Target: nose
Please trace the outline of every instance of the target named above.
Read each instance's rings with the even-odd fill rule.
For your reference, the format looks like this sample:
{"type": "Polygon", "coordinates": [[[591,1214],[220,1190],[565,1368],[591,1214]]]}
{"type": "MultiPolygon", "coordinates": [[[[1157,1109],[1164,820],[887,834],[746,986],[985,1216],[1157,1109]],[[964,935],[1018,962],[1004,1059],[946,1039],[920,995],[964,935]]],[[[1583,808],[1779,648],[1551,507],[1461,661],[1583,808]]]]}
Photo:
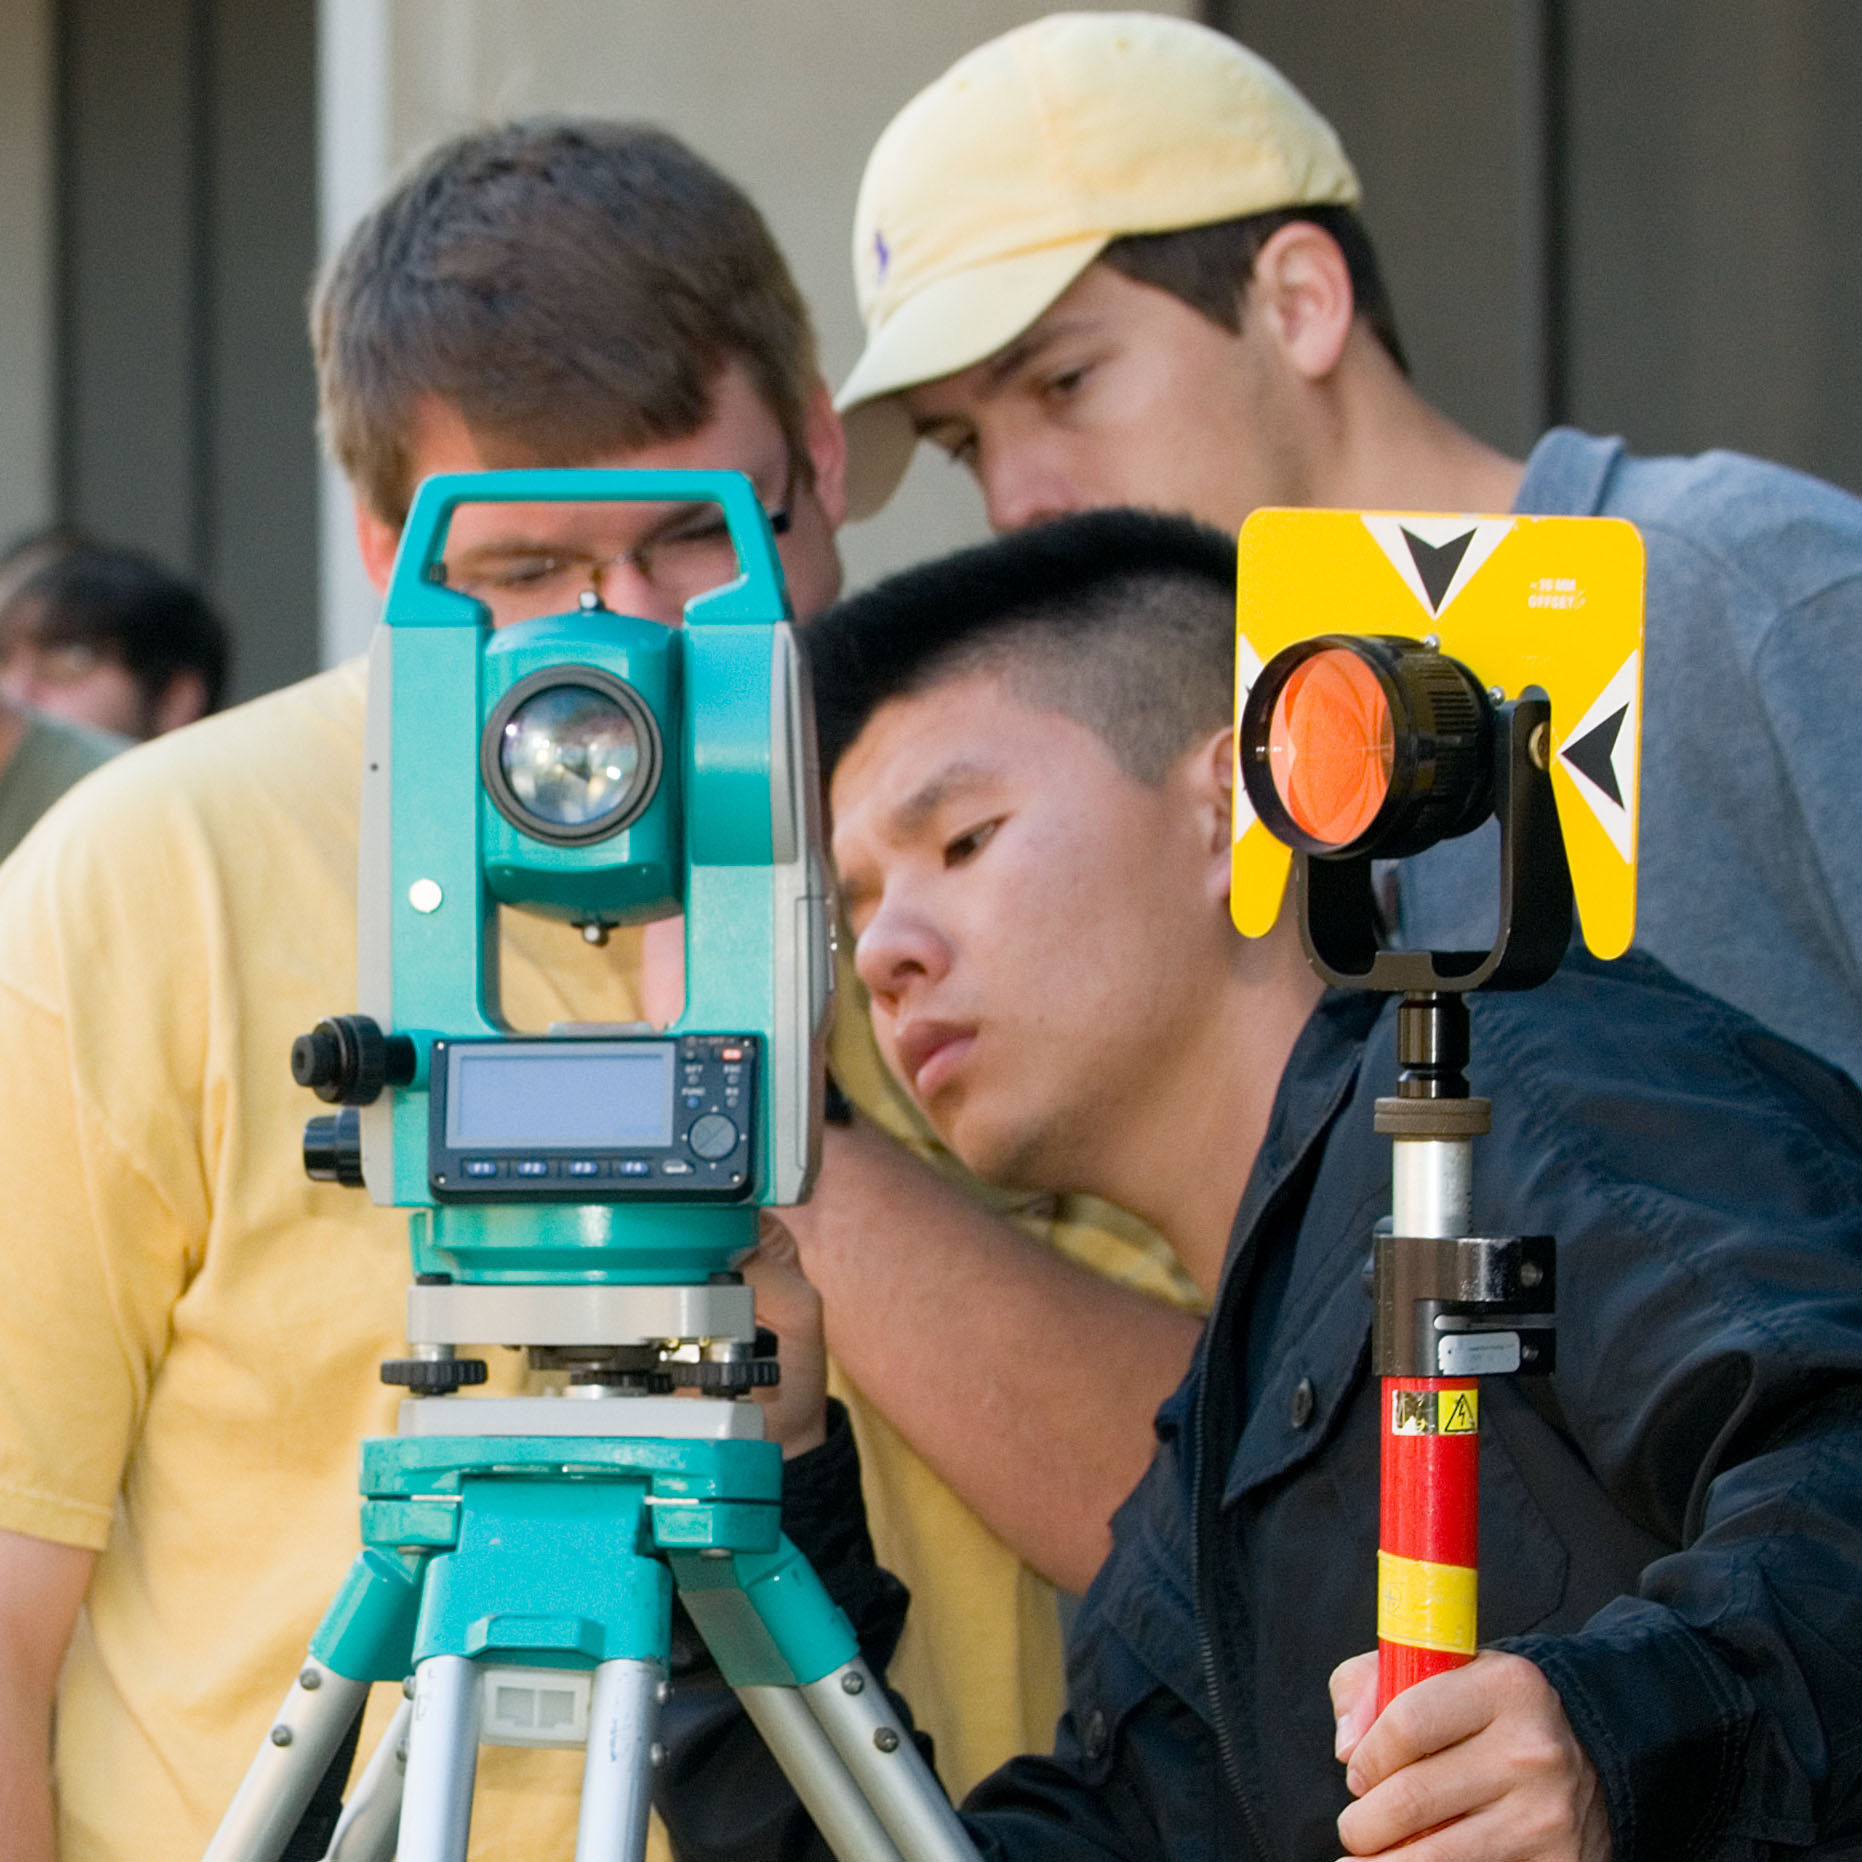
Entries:
{"type": "Polygon", "coordinates": [[[679,594],[661,586],[644,574],[631,558],[621,557],[603,562],[594,572],[594,587],[604,606],[612,610],[669,627],[679,627],[683,621],[683,600],[679,594]]]}
{"type": "Polygon", "coordinates": [[[997,534],[1016,531],[1087,507],[1087,501],[1060,466],[1034,448],[1008,441],[986,450],[978,465],[977,474],[989,525],[997,534]]]}
{"type": "Polygon", "coordinates": [[[917,989],[940,980],[949,971],[950,953],[945,940],[923,915],[905,900],[888,891],[855,941],[855,971],[875,1004],[888,1012],[896,1011],[917,989]]]}

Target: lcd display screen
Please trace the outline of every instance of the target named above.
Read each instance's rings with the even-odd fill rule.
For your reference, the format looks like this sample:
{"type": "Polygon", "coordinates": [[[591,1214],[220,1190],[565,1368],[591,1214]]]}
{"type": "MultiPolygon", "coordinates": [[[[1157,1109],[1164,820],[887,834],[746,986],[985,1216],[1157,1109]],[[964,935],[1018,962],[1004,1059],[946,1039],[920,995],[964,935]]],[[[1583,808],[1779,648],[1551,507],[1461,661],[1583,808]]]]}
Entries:
{"type": "Polygon", "coordinates": [[[667,1147],[672,1141],[674,1044],[578,1042],[457,1046],[448,1051],[446,1138],[449,1148],[564,1150],[667,1147]]]}

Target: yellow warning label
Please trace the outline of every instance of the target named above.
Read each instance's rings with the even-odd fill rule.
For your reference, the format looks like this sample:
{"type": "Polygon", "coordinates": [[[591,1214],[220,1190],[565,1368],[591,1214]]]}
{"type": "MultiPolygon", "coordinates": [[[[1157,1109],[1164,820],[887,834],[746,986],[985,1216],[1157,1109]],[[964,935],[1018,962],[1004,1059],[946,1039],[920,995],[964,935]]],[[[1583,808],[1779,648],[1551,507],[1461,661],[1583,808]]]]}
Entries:
{"type": "MultiPolygon", "coordinates": [[[[1619,956],[1633,937],[1638,814],[1644,551],[1638,531],[1620,519],[1455,516],[1263,509],[1250,516],[1239,543],[1236,717],[1265,661],[1292,643],[1324,632],[1430,638],[1511,700],[1536,687],[1551,700],[1549,768],[1585,941],[1599,956],[1619,956]]],[[[1230,908],[1243,935],[1264,936],[1279,916],[1292,854],[1258,822],[1236,769],[1230,908]]]]}
{"type": "Polygon", "coordinates": [[[1392,1393],[1391,1433],[1403,1436],[1442,1434],[1470,1434],[1478,1432],[1478,1391],[1473,1389],[1440,1391],[1398,1389],[1392,1393]]]}
{"type": "Polygon", "coordinates": [[[1378,1556],[1379,1574],[1377,1632],[1379,1639],[1412,1647],[1472,1655],[1476,1648],[1477,1572],[1472,1568],[1413,1560],[1380,1550],[1378,1556]]]}

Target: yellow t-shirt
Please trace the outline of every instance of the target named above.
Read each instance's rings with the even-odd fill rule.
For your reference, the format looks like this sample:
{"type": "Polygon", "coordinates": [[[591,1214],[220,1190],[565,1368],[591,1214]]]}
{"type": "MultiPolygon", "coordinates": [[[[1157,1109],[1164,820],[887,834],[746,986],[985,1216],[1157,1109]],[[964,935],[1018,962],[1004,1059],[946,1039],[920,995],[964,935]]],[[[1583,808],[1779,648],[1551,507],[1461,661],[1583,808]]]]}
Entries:
{"type": "MultiPolygon", "coordinates": [[[[62,1857],[193,1862],[232,1796],[357,1545],[357,1442],[393,1431],[398,1395],[378,1382],[378,1361],[401,1353],[408,1260],[404,1214],[302,1176],[298,1142],[310,1104],[285,1064],[292,1036],[354,1003],[357,829],[365,675],[353,664],[126,754],[59,802],[0,871],[0,1152],[8,1186],[0,1254],[0,1526],[102,1552],[60,1683],[55,1767],[62,1857]]],[[[1050,1734],[1062,1687],[1053,1598],[857,1397],[852,1399],[879,1555],[913,1590],[912,1622],[897,1666],[954,1791],[1050,1734]]],[[[518,1026],[636,1017],[634,940],[591,950],[571,928],[506,914],[504,1005],[518,1026]]],[[[473,1856],[531,1862],[573,1850],[579,1754],[488,1748],[481,1754],[473,1856]]],[[[1059,1222],[1053,1239],[1070,1253],[1162,1291],[1144,1251],[1085,1222],[1059,1222]]],[[[896,1088],[857,1069],[842,1018],[843,1081],[872,1114],[900,1130],[896,1088]]],[[[491,1392],[523,1387],[521,1358],[491,1350],[491,1392]]],[[[368,1752],[399,1691],[379,1687],[363,1737],[368,1752]]]]}

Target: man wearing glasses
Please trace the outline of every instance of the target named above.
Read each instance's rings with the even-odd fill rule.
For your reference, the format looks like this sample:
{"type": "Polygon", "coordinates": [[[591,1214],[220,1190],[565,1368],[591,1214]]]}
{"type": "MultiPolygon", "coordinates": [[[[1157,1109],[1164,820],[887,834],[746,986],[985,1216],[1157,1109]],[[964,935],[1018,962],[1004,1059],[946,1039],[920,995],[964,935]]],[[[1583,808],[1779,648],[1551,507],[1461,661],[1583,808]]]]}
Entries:
{"type": "MultiPolygon", "coordinates": [[[[0,1150],[10,1188],[0,1258],[0,1789],[11,1855],[198,1856],[355,1547],[354,1444],[394,1426],[376,1366],[402,1349],[405,1221],[300,1173],[303,1102],[284,1064],[291,1036],[352,999],[364,670],[350,664],[131,753],[30,836],[0,882],[0,1150]]],[[[837,593],[842,451],[802,303],[755,209],[737,189],[659,131],[561,122],[508,126],[440,149],[357,228],[318,290],[312,321],[326,442],[352,482],[363,561],[383,586],[416,483],[432,473],[537,465],[738,469],[772,517],[796,613],[815,614],[837,593]]],[[[1020,1559],[1015,1507],[950,1486],[844,1388],[864,1438],[884,1556],[919,1592],[913,1640],[897,1661],[959,1782],[1046,1736],[1061,1695],[1053,1593],[1020,1559]]],[[[881,1196],[960,1216],[962,1246],[987,1251],[996,1301],[958,1304],[994,1324],[1055,1276],[1114,1314],[1091,1329],[1059,1305],[1040,1353],[949,1347],[929,1404],[960,1374],[982,1404],[1014,1411],[992,1379],[1036,1372],[1067,1351],[1095,1365],[1077,1433],[1104,1438],[1092,1399],[1123,1421],[1114,1501],[1144,1464],[1149,1411],[1189,1356],[1178,1336],[1149,1373],[1118,1368],[1146,1348],[1145,1313],[1181,1317],[1067,1264],[862,1128],[837,1133],[827,1177],[847,1185],[842,1220],[860,1227],[881,1196]]],[[[570,606],[591,588],[611,607],[677,625],[687,599],[735,573],[726,537],[706,507],[467,506],[451,526],[445,574],[506,624],[570,606]]],[[[670,1019],[683,995],[680,926],[658,925],[592,949],[573,928],[512,913],[502,929],[502,1003],[515,1026],[670,1019]]],[[[579,1775],[573,1755],[491,1748],[481,1769],[473,1838],[479,1857],[568,1853],[579,1775]]],[[[1016,1500],[1015,1440],[974,1430],[968,1460],[1016,1500]]],[[[519,1387],[517,1360],[492,1353],[492,1389],[519,1387]]],[[[1053,1473],[1021,1483],[1045,1505],[1053,1473]]],[[[922,1326],[909,1350],[936,1364],[922,1326]]]]}

